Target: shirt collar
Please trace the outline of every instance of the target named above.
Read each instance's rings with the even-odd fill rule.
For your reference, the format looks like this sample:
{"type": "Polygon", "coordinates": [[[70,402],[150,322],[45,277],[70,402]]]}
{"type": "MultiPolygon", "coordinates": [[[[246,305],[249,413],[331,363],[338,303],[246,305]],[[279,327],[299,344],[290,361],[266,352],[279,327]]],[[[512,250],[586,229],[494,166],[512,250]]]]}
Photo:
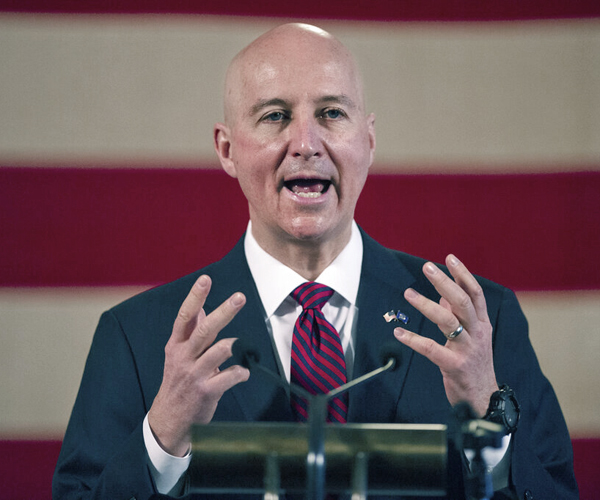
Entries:
{"type": "MultiPolygon", "coordinates": [[[[306,281],[302,276],[273,257],[262,249],[252,234],[252,225],[249,221],[244,242],[245,253],[250,270],[257,287],[267,318],[273,315],[276,310],[295,288],[306,281]]],[[[350,240],[338,256],[321,274],[315,281],[330,287],[346,301],[351,305],[355,305],[360,279],[363,251],[363,244],[361,235],[357,225],[353,220],[350,240]]]]}

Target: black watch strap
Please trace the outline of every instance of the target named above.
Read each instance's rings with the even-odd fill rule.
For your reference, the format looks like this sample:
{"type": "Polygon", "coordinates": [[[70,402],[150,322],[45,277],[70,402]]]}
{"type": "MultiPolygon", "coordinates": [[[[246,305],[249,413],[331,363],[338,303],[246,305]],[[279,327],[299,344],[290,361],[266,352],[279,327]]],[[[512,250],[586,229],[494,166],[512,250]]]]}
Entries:
{"type": "Polygon", "coordinates": [[[513,390],[507,385],[501,385],[499,391],[494,392],[491,397],[489,406],[484,419],[504,426],[507,434],[514,433],[517,428],[520,416],[520,406],[513,390]]]}

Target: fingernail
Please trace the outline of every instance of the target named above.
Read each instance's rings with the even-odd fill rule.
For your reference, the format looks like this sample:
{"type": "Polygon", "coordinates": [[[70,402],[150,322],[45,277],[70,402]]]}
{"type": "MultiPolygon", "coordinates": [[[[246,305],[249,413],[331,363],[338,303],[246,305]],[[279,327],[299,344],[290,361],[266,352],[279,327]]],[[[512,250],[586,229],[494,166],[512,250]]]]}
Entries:
{"type": "Polygon", "coordinates": [[[396,328],[393,332],[395,337],[399,340],[401,340],[406,334],[405,330],[404,330],[400,328],[396,328]]]}
{"type": "Polygon", "coordinates": [[[232,296],[231,300],[231,304],[236,307],[237,307],[241,306],[244,302],[244,296],[242,293],[238,292],[232,296]]]}
{"type": "Polygon", "coordinates": [[[433,275],[435,275],[438,271],[437,267],[433,264],[434,263],[429,262],[425,265],[425,270],[428,274],[433,275]]]}
{"type": "Polygon", "coordinates": [[[200,286],[204,288],[204,287],[208,286],[209,282],[209,280],[208,276],[204,275],[202,275],[199,280],[198,282],[200,286]]]}
{"type": "Polygon", "coordinates": [[[454,266],[458,266],[460,262],[453,254],[450,254],[448,257],[448,261],[450,265],[454,266]]]}
{"type": "Polygon", "coordinates": [[[413,289],[411,288],[409,288],[405,290],[405,298],[410,299],[416,299],[418,296],[417,292],[413,289]]]}

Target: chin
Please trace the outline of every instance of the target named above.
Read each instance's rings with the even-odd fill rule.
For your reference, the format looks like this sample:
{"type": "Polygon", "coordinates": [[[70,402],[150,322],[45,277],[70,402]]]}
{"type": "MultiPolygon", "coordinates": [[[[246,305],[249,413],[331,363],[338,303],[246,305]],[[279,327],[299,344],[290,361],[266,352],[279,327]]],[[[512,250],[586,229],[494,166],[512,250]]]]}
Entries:
{"type": "Polygon", "coordinates": [[[333,238],[337,235],[341,234],[341,231],[335,229],[335,225],[332,225],[332,217],[320,217],[315,220],[314,218],[301,217],[292,221],[291,227],[288,234],[297,240],[307,242],[323,242],[333,238]]]}

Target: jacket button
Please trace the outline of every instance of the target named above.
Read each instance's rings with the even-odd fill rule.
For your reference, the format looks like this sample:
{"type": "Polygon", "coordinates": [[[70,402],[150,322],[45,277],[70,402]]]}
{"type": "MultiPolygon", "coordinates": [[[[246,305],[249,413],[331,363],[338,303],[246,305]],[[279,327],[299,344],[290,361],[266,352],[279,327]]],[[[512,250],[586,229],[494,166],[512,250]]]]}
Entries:
{"type": "Polygon", "coordinates": [[[534,500],[534,496],[532,492],[530,490],[526,490],[524,495],[524,499],[527,500],[534,500]]]}

